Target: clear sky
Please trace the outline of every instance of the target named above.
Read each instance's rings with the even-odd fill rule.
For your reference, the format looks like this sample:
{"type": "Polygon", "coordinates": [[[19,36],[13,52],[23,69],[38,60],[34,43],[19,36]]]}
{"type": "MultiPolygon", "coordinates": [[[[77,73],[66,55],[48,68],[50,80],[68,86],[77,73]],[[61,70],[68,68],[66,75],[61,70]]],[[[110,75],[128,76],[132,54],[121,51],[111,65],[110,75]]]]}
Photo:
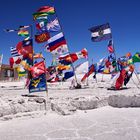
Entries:
{"type": "MultiPolygon", "coordinates": [[[[94,62],[96,62],[101,58],[108,55],[107,48],[108,41],[99,42],[97,43],[91,41],[91,34],[88,29],[91,27],[109,22],[111,27],[117,57],[125,55],[127,52],[131,52],[133,54],[138,51],[140,51],[140,0],[0,0],[0,8],[1,12],[0,19],[0,43],[1,41],[0,53],[3,53],[4,57],[3,63],[9,63],[10,51],[10,47],[15,45],[24,38],[18,37],[16,33],[6,33],[2,30],[6,28],[16,29],[19,25],[23,25],[34,24],[32,15],[39,7],[47,5],[55,6],[58,18],[63,29],[64,34],[67,41],[70,52],[80,51],[83,48],[87,48],[89,55],[89,60],[93,59],[94,62]]],[[[48,52],[46,53],[41,46],[43,45],[34,43],[35,52],[43,52],[46,58],[48,66],[51,62],[51,56],[48,52]]],[[[34,31],[35,34],[35,28],[34,31]]]]}

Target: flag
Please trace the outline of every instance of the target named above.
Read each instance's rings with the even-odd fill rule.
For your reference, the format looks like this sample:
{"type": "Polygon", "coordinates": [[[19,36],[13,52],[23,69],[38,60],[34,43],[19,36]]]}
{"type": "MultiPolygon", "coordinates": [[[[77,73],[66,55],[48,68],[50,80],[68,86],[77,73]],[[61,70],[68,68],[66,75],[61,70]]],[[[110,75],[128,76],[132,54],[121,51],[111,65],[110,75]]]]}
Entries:
{"type": "Polygon", "coordinates": [[[36,11],[39,12],[44,12],[48,14],[49,15],[51,15],[55,13],[54,7],[47,6],[43,6],[41,7],[36,11]]]}
{"type": "Polygon", "coordinates": [[[37,53],[33,55],[33,58],[36,59],[40,58],[44,58],[42,53],[37,53]]]}
{"type": "Polygon", "coordinates": [[[19,28],[20,30],[25,29],[30,27],[30,25],[24,25],[26,26],[20,25],[19,28]]]}
{"type": "Polygon", "coordinates": [[[29,37],[29,32],[28,31],[24,29],[23,31],[23,29],[18,31],[18,35],[24,37],[29,37]]]}
{"type": "Polygon", "coordinates": [[[133,63],[140,62],[140,52],[139,52],[135,53],[135,55],[131,58],[133,59],[133,63]]]}
{"type": "Polygon", "coordinates": [[[47,24],[47,21],[40,21],[40,22],[36,24],[36,28],[40,31],[44,32],[47,31],[47,26],[46,28],[47,24]]]}
{"type": "Polygon", "coordinates": [[[22,60],[20,63],[23,67],[25,70],[30,71],[30,65],[27,61],[27,58],[26,60],[22,60]]]}
{"type": "Polygon", "coordinates": [[[60,71],[67,70],[69,70],[71,67],[71,65],[64,65],[58,64],[56,68],[57,69],[60,71]]]}
{"type": "Polygon", "coordinates": [[[19,65],[23,58],[22,56],[14,56],[16,57],[11,57],[9,60],[11,68],[12,67],[17,67],[19,65]]]}
{"type": "Polygon", "coordinates": [[[112,40],[110,40],[108,45],[108,49],[109,53],[114,53],[114,49],[112,40]]]}
{"type": "Polygon", "coordinates": [[[48,40],[47,49],[46,47],[47,51],[51,52],[58,48],[59,47],[63,46],[61,45],[66,45],[66,41],[62,32],[52,37],[48,40]]]}
{"type": "Polygon", "coordinates": [[[124,69],[120,71],[120,74],[116,81],[115,85],[115,89],[119,90],[122,86],[124,82],[124,80],[126,76],[126,70],[124,69]]]}
{"type": "Polygon", "coordinates": [[[61,45],[61,46],[57,48],[51,52],[53,55],[61,55],[68,52],[68,46],[66,45],[61,45]]]}
{"type": "Polygon", "coordinates": [[[64,75],[64,79],[66,79],[66,80],[74,76],[74,72],[72,71],[68,72],[67,71],[64,75]]]}
{"type": "Polygon", "coordinates": [[[47,30],[50,32],[56,32],[61,30],[61,28],[59,24],[57,17],[55,20],[50,22],[50,23],[47,24],[47,30]]]}
{"type": "Polygon", "coordinates": [[[88,72],[82,77],[81,82],[82,82],[94,72],[96,71],[95,68],[94,64],[93,63],[90,67],[89,65],[88,72]]]}
{"type": "Polygon", "coordinates": [[[79,59],[83,58],[87,58],[88,54],[87,50],[85,48],[80,51],[75,53],[74,53],[63,55],[61,55],[58,59],[61,61],[59,62],[63,62],[60,60],[62,60],[73,63],[79,59]]]}
{"type": "Polygon", "coordinates": [[[3,58],[3,54],[1,54],[0,57],[0,65],[2,65],[3,58]]]}
{"type": "Polygon", "coordinates": [[[85,62],[75,67],[75,73],[78,74],[84,74],[88,72],[88,61],[85,62]]]}
{"type": "Polygon", "coordinates": [[[15,29],[4,29],[5,32],[16,32],[22,29],[25,29],[30,27],[30,25],[26,25],[28,26],[19,26],[19,28],[15,29]]]}
{"type": "Polygon", "coordinates": [[[47,20],[47,18],[48,14],[45,12],[36,12],[38,13],[34,13],[33,16],[34,20],[47,20]]]}
{"type": "Polygon", "coordinates": [[[93,42],[98,42],[104,40],[111,39],[112,38],[111,29],[109,23],[107,23],[102,25],[96,26],[95,26],[89,29],[92,33],[91,32],[91,37],[93,38],[91,38],[93,42]]]}
{"type": "Polygon", "coordinates": [[[38,35],[35,35],[35,41],[38,43],[42,43],[47,41],[51,38],[50,37],[49,33],[42,33],[38,35]]]}
{"type": "Polygon", "coordinates": [[[47,89],[46,80],[46,76],[44,73],[42,74],[37,77],[33,78],[30,80],[29,89],[29,93],[34,92],[46,91],[47,89]]]}
{"type": "Polygon", "coordinates": [[[22,65],[21,65],[19,66],[18,66],[16,70],[17,70],[19,78],[20,77],[25,76],[27,73],[25,69],[24,69],[22,65]]]}
{"type": "Polygon", "coordinates": [[[40,76],[40,75],[45,73],[46,72],[45,65],[44,61],[40,61],[42,62],[39,62],[35,64],[34,63],[34,67],[33,65],[30,70],[31,72],[31,74],[33,78],[40,76]]]}
{"type": "Polygon", "coordinates": [[[20,29],[4,29],[5,32],[16,32],[20,29]]]}
{"type": "Polygon", "coordinates": [[[19,54],[23,55],[23,58],[27,58],[32,59],[33,57],[33,50],[32,43],[32,39],[27,39],[29,40],[24,40],[20,42],[16,45],[16,48],[19,54]]]}
{"type": "Polygon", "coordinates": [[[12,46],[10,49],[11,55],[12,57],[19,56],[20,56],[20,55],[17,50],[15,46],[14,49],[12,46]]]}

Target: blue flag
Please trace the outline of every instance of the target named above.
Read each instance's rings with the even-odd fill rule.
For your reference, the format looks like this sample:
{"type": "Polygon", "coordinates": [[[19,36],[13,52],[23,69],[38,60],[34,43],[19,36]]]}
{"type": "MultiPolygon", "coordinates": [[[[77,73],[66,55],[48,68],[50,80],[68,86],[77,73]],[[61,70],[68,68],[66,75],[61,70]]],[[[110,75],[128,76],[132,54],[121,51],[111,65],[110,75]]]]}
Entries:
{"type": "Polygon", "coordinates": [[[110,23],[106,23],[106,24],[95,26],[89,29],[91,32],[91,37],[93,38],[91,38],[93,42],[99,42],[103,40],[111,39],[112,37],[111,30],[109,24],[110,23]]]}
{"type": "Polygon", "coordinates": [[[46,91],[47,90],[46,79],[46,75],[45,74],[41,74],[41,75],[35,78],[32,78],[29,85],[29,93],[34,92],[46,91]]]}

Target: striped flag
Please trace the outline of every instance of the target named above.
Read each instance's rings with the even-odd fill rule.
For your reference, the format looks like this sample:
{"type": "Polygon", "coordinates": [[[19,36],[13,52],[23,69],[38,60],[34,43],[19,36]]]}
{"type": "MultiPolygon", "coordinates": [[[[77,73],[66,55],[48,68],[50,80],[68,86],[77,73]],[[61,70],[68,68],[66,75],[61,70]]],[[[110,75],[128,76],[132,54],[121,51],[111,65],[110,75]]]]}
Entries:
{"type": "Polygon", "coordinates": [[[66,41],[62,32],[60,32],[60,33],[54,36],[48,40],[48,45],[47,43],[48,48],[47,46],[47,51],[51,52],[64,45],[66,45],[66,41]]]}
{"type": "Polygon", "coordinates": [[[108,49],[109,53],[114,53],[113,41],[111,39],[108,44],[108,49]]]}
{"type": "Polygon", "coordinates": [[[106,24],[95,26],[89,29],[91,32],[91,38],[93,42],[99,42],[103,40],[111,39],[112,38],[111,29],[109,23],[106,23],[106,24]]]}
{"type": "Polygon", "coordinates": [[[11,47],[10,49],[11,55],[12,57],[19,56],[20,56],[20,55],[17,50],[16,47],[11,47]]]}

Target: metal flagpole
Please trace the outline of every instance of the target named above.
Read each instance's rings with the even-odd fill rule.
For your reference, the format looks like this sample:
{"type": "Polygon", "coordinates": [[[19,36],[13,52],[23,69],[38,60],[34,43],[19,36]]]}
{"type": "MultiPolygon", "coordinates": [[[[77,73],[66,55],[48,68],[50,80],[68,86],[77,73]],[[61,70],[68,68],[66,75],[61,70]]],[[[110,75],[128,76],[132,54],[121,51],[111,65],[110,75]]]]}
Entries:
{"type": "MultiPolygon", "coordinates": [[[[72,69],[73,69],[76,82],[78,84],[77,78],[76,75],[75,70],[72,59],[70,55],[70,52],[68,48],[68,53],[71,60],[72,65],[72,69]]],[[[62,31],[62,27],[60,23],[59,18],[58,20],[59,24],[62,31]]],[[[56,13],[55,6],[54,8],[55,14],[57,18],[58,18],[58,17],[56,13]]],[[[62,32],[64,36],[65,36],[63,32],[62,32]]]]}

